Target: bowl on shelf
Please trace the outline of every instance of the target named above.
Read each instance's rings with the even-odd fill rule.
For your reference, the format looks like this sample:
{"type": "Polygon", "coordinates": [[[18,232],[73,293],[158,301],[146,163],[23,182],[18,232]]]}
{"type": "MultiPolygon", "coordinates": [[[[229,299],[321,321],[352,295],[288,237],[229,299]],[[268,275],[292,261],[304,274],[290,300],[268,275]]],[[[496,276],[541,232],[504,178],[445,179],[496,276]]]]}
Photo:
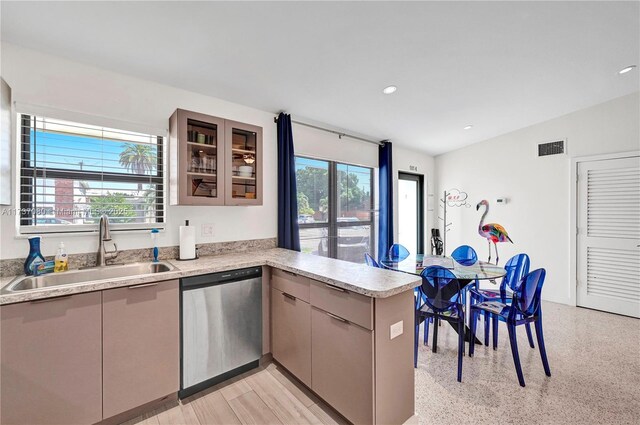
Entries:
{"type": "Polygon", "coordinates": [[[242,166],[238,167],[238,175],[242,177],[251,177],[253,173],[253,168],[250,166],[242,166]]]}

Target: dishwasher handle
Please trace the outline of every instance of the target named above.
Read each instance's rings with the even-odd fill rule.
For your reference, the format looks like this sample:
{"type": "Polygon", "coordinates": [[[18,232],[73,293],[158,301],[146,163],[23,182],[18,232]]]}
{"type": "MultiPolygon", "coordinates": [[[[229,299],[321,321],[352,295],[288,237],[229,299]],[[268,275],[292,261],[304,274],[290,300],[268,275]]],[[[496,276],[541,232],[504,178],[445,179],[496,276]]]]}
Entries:
{"type": "Polygon", "coordinates": [[[262,267],[259,266],[253,267],[241,269],[195,276],[181,279],[181,287],[183,290],[194,289],[207,286],[212,286],[243,280],[247,280],[262,276],[262,267]]]}

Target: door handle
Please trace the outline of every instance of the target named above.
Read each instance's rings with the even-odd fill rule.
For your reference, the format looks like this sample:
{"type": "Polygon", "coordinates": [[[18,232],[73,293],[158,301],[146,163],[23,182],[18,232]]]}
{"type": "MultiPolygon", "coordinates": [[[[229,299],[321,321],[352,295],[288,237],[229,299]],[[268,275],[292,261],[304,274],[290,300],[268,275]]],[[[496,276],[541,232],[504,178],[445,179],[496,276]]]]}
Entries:
{"type": "Polygon", "coordinates": [[[154,286],[158,285],[158,282],[154,282],[152,283],[143,284],[139,285],[129,286],[126,288],[131,289],[135,289],[147,287],[154,286]]]}
{"type": "Polygon", "coordinates": [[[287,298],[288,298],[294,301],[296,300],[296,297],[293,296],[289,294],[283,292],[282,294],[287,298]]]}
{"type": "Polygon", "coordinates": [[[334,319],[344,323],[349,323],[349,321],[345,319],[331,313],[327,312],[326,313],[327,315],[334,319]]]}
{"type": "Polygon", "coordinates": [[[68,296],[64,296],[49,298],[41,299],[30,301],[30,303],[34,304],[48,302],[56,301],[70,298],[73,296],[71,295],[66,295],[68,296]]]}
{"type": "Polygon", "coordinates": [[[326,287],[333,290],[340,292],[346,292],[348,291],[342,288],[340,288],[327,284],[325,284],[326,287]]]}
{"type": "Polygon", "coordinates": [[[296,273],[284,270],[282,270],[283,272],[292,276],[297,277],[298,275],[296,273]]]}

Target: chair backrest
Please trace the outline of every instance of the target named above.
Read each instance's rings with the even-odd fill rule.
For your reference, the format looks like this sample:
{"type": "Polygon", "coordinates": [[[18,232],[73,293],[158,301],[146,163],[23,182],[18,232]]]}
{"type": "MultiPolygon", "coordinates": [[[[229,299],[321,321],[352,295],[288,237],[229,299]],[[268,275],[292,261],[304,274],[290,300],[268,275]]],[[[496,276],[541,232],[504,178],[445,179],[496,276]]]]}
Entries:
{"type": "Polygon", "coordinates": [[[421,274],[422,280],[421,289],[422,293],[425,297],[425,301],[430,308],[436,312],[441,312],[449,310],[461,301],[460,284],[453,273],[450,270],[440,266],[431,266],[424,269],[421,274]]]}
{"type": "Polygon", "coordinates": [[[507,285],[512,290],[514,290],[524,276],[529,273],[530,263],[530,259],[527,254],[521,253],[510,258],[507,262],[504,267],[507,272],[503,279],[501,289],[502,291],[507,285]]]}
{"type": "Polygon", "coordinates": [[[467,245],[461,245],[454,250],[451,255],[454,260],[460,264],[465,266],[469,266],[475,264],[478,258],[476,251],[471,247],[467,245]]]}
{"type": "Polygon", "coordinates": [[[535,316],[538,312],[540,307],[541,291],[545,279],[546,273],[545,269],[541,268],[533,271],[524,276],[515,289],[513,296],[512,306],[516,306],[510,310],[513,312],[517,311],[526,317],[535,316]]]}
{"type": "Polygon", "coordinates": [[[388,259],[392,261],[401,261],[409,257],[410,253],[407,248],[400,244],[393,244],[390,248],[388,252],[388,259]]]}
{"type": "Polygon", "coordinates": [[[369,266],[377,268],[380,268],[380,266],[376,260],[368,253],[365,253],[364,256],[366,264],[369,266]]]}

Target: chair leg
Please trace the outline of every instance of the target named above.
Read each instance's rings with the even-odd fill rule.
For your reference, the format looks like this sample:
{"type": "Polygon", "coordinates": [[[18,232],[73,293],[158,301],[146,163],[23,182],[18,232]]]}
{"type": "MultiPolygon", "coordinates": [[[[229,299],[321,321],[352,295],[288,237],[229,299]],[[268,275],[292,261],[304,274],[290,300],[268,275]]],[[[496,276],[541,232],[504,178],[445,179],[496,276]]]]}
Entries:
{"type": "Polygon", "coordinates": [[[531,330],[530,323],[526,323],[525,326],[528,339],[530,347],[532,348],[536,348],[535,347],[531,330]]]}
{"type": "Polygon", "coordinates": [[[546,376],[551,376],[551,374],[549,366],[545,348],[542,327],[542,319],[540,316],[535,322],[536,335],[537,337],[540,352],[546,376]]]}
{"type": "Polygon", "coordinates": [[[498,325],[499,319],[498,321],[498,316],[494,314],[493,316],[492,314],[492,325],[493,345],[493,350],[497,350],[498,342],[498,325]]]}
{"type": "Polygon", "coordinates": [[[477,321],[478,311],[472,309],[471,312],[471,319],[469,347],[469,357],[473,357],[475,345],[475,337],[477,321]]]}
{"type": "MultiPolygon", "coordinates": [[[[480,319],[480,313],[473,316],[476,318],[474,319],[477,323],[480,319]]],[[[477,303],[483,302],[482,301],[482,299],[478,298],[476,299],[477,303]]]]}
{"type": "Polygon", "coordinates": [[[437,352],[437,344],[438,330],[440,319],[439,321],[437,317],[434,317],[433,336],[432,348],[432,352],[435,353],[437,352]]]}
{"type": "MultiPolygon", "coordinates": [[[[471,292],[469,290],[469,310],[467,311],[471,312],[471,306],[472,306],[476,303],[476,299],[475,295],[471,292]]],[[[469,315],[467,319],[465,319],[469,322],[467,323],[470,328],[471,324],[472,315],[469,312],[469,315]]],[[[465,307],[466,309],[466,304],[465,307]]]]}
{"type": "Polygon", "coordinates": [[[484,344],[485,346],[489,346],[489,330],[490,328],[489,323],[489,319],[491,315],[488,311],[484,311],[484,344]]]}
{"type": "Polygon", "coordinates": [[[525,387],[525,383],[522,371],[517,345],[516,333],[516,329],[515,325],[507,323],[507,325],[514,364],[515,366],[518,379],[520,386],[525,387]]]}
{"type": "MultiPolygon", "coordinates": [[[[418,351],[419,331],[420,325],[418,317],[416,315],[415,322],[415,328],[414,349],[414,368],[417,368],[418,351]]],[[[425,318],[425,320],[429,320],[427,319],[425,318]]]]}
{"type": "Polygon", "coordinates": [[[457,381],[461,383],[462,377],[462,372],[463,356],[465,349],[464,345],[465,335],[465,331],[464,318],[461,318],[458,324],[458,335],[459,333],[458,342],[458,368],[457,381]]]}
{"type": "Polygon", "coordinates": [[[425,318],[424,327],[424,340],[423,342],[425,346],[428,344],[429,325],[430,318],[425,318]]]}

